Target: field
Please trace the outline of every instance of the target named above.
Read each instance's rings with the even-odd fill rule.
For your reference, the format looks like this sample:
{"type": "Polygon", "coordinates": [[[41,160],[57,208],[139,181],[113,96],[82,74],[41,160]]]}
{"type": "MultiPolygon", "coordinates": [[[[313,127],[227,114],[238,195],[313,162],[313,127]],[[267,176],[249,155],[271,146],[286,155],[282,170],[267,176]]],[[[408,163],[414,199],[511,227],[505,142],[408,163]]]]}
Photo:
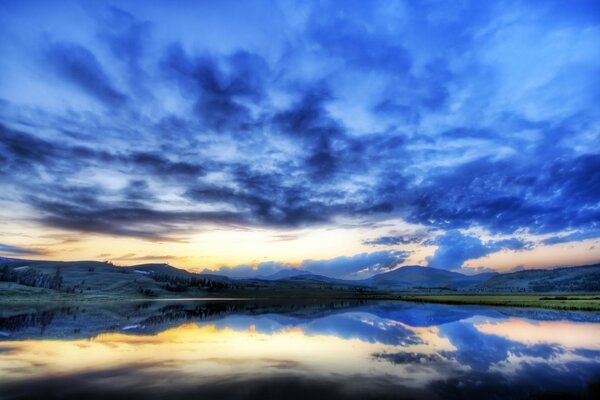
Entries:
{"type": "MultiPolygon", "coordinates": [[[[299,289],[285,288],[270,290],[244,290],[209,292],[197,290],[180,293],[161,292],[155,299],[174,298],[253,298],[259,300],[287,301],[326,300],[390,300],[461,305],[472,305],[541,308],[576,311],[600,311],[600,295],[523,295],[441,294],[422,294],[366,291],[360,292],[348,290],[299,289]]],[[[92,291],[81,293],[64,293],[46,289],[33,288],[19,285],[0,282],[0,303],[41,302],[62,302],[66,303],[75,302],[106,302],[136,300],[148,300],[149,298],[136,293],[126,294],[112,294],[105,292],[92,291]]]]}
{"type": "Polygon", "coordinates": [[[450,295],[400,295],[396,299],[409,301],[433,303],[475,305],[543,308],[565,310],[600,311],[600,295],[569,295],[567,296],[559,295],[480,295],[482,294],[472,295],[466,294],[460,295],[448,294],[450,295]]]}
{"type": "MultiPolygon", "coordinates": [[[[596,291],[585,293],[576,290],[568,294],[562,291],[549,291],[545,293],[494,293],[491,288],[487,293],[450,292],[435,288],[405,289],[359,286],[353,282],[333,280],[318,276],[296,277],[274,281],[254,279],[236,281],[216,276],[200,276],[163,264],[147,264],[130,267],[118,267],[110,264],[90,261],[76,262],[22,262],[0,262],[0,304],[17,302],[38,303],[102,302],[178,298],[219,298],[254,299],[280,302],[291,301],[299,302],[317,300],[356,300],[360,301],[381,300],[397,300],[417,302],[493,306],[542,308],[564,310],[600,311],[600,295],[596,291]],[[55,283],[56,276],[60,276],[60,284],[55,283]]],[[[567,270],[569,274],[579,273],[590,282],[595,282],[597,266],[567,270]]],[[[564,277],[564,270],[543,271],[544,274],[559,274],[564,277]]],[[[527,276],[519,272],[516,276],[518,282],[526,280],[527,276]]],[[[572,285],[583,277],[568,280],[572,285]]],[[[528,274],[541,274],[540,270],[528,274]]]]}

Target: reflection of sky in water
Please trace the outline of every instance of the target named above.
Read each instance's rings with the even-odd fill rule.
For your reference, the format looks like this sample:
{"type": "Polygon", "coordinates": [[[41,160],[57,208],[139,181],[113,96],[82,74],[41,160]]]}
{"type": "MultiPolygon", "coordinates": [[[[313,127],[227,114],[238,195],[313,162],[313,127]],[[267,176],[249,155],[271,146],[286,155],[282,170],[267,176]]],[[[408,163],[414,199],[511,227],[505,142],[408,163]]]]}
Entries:
{"type": "MultiPolygon", "coordinates": [[[[519,317],[508,317],[495,311],[474,308],[414,307],[402,310],[388,303],[311,317],[295,317],[277,314],[247,315],[231,314],[212,321],[186,322],[152,335],[128,332],[104,333],[89,339],[63,340],[17,340],[0,342],[0,383],[16,384],[48,375],[65,377],[71,374],[128,367],[124,375],[152,376],[156,386],[205,384],[233,377],[271,378],[291,375],[335,380],[344,377],[382,378],[404,388],[424,390],[421,395],[437,392],[466,394],[471,390],[489,388],[500,395],[512,396],[514,391],[556,390],[575,391],[587,390],[587,385],[600,377],[600,324],[596,322],[577,322],[565,320],[538,321],[519,317]],[[170,377],[162,381],[155,376],[170,377]]],[[[112,380],[111,385],[132,383],[112,380]]]]}

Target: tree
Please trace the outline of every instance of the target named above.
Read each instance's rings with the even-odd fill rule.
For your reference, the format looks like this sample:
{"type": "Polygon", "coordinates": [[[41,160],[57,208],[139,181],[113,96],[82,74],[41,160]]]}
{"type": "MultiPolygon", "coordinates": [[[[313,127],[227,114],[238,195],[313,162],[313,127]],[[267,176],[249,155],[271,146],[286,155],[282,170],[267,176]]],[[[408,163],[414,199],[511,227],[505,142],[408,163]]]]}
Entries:
{"type": "Polygon", "coordinates": [[[51,281],[51,289],[60,290],[61,287],[63,283],[63,278],[61,274],[61,272],[59,268],[57,268],[55,273],[51,281]]]}
{"type": "Polygon", "coordinates": [[[2,272],[0,275],[0,281],[12,282],[12,272],[9,267],[5,265],[3,269],[2,268],[2,272]]]}

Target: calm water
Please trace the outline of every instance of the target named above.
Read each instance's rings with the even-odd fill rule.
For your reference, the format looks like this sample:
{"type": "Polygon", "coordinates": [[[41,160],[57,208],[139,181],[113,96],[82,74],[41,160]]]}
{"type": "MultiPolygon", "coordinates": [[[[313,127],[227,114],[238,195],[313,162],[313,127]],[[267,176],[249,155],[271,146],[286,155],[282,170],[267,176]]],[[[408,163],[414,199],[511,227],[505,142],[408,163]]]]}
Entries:
{"type": "Polygon", "coordinates": [[[271,398],[299,399],[336,398],[564,398],[568,396],[600,398],[600,314],[415,304],[398,302],[371,303],[283,304],[254,303],[249,301],[225,302],[155,302],[55,308],[0,306],[0,399],[58,398],[83,399],[271,398]]]}

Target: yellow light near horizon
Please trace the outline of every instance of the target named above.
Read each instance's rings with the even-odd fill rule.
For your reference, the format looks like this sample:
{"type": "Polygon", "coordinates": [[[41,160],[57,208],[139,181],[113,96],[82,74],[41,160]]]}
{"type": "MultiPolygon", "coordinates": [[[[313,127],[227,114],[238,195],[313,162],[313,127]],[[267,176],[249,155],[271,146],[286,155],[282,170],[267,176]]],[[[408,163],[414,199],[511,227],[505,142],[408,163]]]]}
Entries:
{"type": "Polygon", "coordinates": [[[600,324],[594,323],[582,323],[559,321],[540,321],[532,322],[527,320],[511,318],[505,321],[495,322],[487,322],[474,325],[480,332],[504,337],[510,340],[517,341],[528,345],[539,344],[556,344],[570,349],[582,348],[600,350],[600,324]]]}
{"type": "Polygon", "coordinates": [[[501,272],[509,271],[518,265],[522,265],[527,268],[541,268],[557,266],[573,266],[591,264],[596,263],[600,261],[600,247],[598,239],[589,239],[584,241],[551,245],[541,245],[531,249],[519,251],[514,251],[504,250],[479,259],[468,260],[465,265],[473,267],[477,267],[482,265],[493,268],[501,272]]]}
{"type": "Polygon", "coordinates": [[[153,335],[132,335],[121,333],[107,333],[88,340],[30,340],[1,343],[12,350],[0,356],[0,383],[5,379],[16,380],[29,377],[33,374],[64,374],[109,368],[131,366],[152,371],[176,371],[179,377],[191,376],[206,379],[233,373],[272,376],[278,373],[289,373],[293,370],[297,373],[324,374],[360,374],[366,370],[402,376],[410,375],[414,385],[419,386],[428,381],[439,377],[445,372],[412,370],[408,365],[396,365],[372,357],[375,353],[404,351],[425,354],[453,348],[445,338],[440,338],[436,329],[414,328],[415,335],[422,335],[423,341],[414,345],[394,345],[353,338],[344,338],[334,334],[305,332],[301,327],[283,327],[273,332],[259,332],[254,325],[238,329],[220,328],[212,324],[201,326],[191,322],[153,335]]]}
{"type": "MultiPolygon", "coordinates": [[[[392,221],[366,229],[360,224],[340,224],[334,227],[314,227],[302,229],[229,228],[215,227],[173,241],[155,241],[139,238],[105,235],[92,233],[81,234],[43,227],[30,223],[19,224],[13,221],[4,225],[0,243],[38,250],[40,254],[24,254],[21,258],[45,260],[77,261],[86,260],[111,261],[119,265],[130,265],[152,262],[162,262],[193,271],[200,271],[206,268],[214,270],[221,266],[256,265],[267,260],[295,266],[307,259],[324,260],[343,256],[348,257],[358,254],[393,249],[407,250],[411,252],[404,264],[427,265],[427,260],[436,250],[436,246],[423,246],[418,244],[394,246],[367,246],[363,242],[367,236],[371,238],[387,234],[393,229],[407,229],[401,221],[392,221]]],[[[529,268],[541,268],[559,265],[578,265],[591,264],[600,261],[600,242],[597,238],[579,242],[558,244],[519,251],[503,250],[479,259],[468,260],[465,265],[472,267],[483,266],[501,271],[508,271],[519,265],[529,268]]]]}

